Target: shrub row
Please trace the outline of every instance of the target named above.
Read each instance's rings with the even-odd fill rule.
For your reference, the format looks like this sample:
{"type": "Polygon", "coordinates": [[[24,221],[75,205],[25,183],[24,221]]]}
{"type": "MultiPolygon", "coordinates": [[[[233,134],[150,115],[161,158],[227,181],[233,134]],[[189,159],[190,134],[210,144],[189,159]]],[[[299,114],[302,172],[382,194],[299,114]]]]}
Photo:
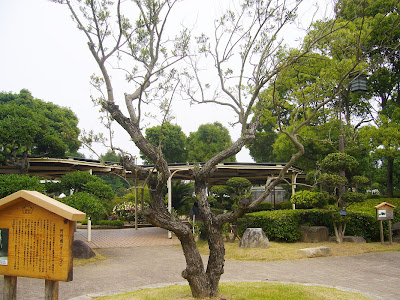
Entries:
{"type": "MultiPolygon", "coordinates": [[[[95,220],[97,221],[92,221],[92,225],[98,225],[109,226],[113,226],[120,227],[124,225],[124,221],[118,220],[95,220]]],[[[84,225],[87,225],[87,220],[85,220],[80,224],[84,225]]]]}
{"type": "MultiPolygon", "coordinates": [[[[317,209],[304,210],[299,209],[297,210],[265,211],[261,212],[250,213],[238,220],[239,234],[241,237],[247,228],[262,228],[270,240],[275,241],[296,242],[302,237],[299,229],[300,225],[313,226],[325,226],[329,228],[330,235],[334,235],[333,223],[332,219],[333,215],[331,210],[317,209]]],[[[376,241],[380,240],[379,225],[375,215],[370,213],[349,211],[347,216],[342,218],[347,219],[346,235],[362,236],[368,241],[376,241]]],[[[399,223],[400,217],[398,213],[394,221],[399,223]]],[[[385,228],[385,236],[387,236],[387,228],[385,228]]],[[[383,223],[387,226],[387,222],[383,223]]]]}

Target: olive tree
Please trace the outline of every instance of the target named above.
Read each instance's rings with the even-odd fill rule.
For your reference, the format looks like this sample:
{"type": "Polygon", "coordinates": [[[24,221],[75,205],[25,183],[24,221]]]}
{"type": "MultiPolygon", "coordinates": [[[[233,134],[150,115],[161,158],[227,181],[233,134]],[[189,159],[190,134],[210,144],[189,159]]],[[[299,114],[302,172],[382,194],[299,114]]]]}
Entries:
{"type": "Polygon", "coordinates": [[[184,29],[172,35],[168,29],[168,21],[179,17],[173,14],[173,8],[178,4],[177,0],[88,1],[52,0],[67,5],[78,27],[87,38],[89,49],[98,66],[99,74],[92,76],[92,84],[99,90],[99,95],[95,100],[105,112],[125,130],[136,145],[154,164],[154,171],[143,170],[124,151],[123,160],[125,168],[147,178],[152,205],[146,212],[146,217],[151,224],[173,231],[180,241],[186,261],[182,276],[187,279],[194,297],[209,297],[217,295],[219,282],[224,270],[224,243],[222,231],[223,225],[234,221],[263,201],[282,180],[286,172],[305,151],[298,139],[297,132],[309,123],[320,109],[337,95],[344,79],[354,67],[353,61],[344,61],[338,68],[338,77],[323,86],[330,94],[318,99],[304,98],[300,106],[292,105],[292,122],[289,127],[281,124],[279,118],[275,116],[279,129],[295,145],[296,151],[279,174],[266,180],[264,194],[254,201],[239,201],[238,207],[226,213],[217,215],[212,212],[208,200],[208,181],[218,164],[235,155],[253,139],[260,124],[262,101],[269,101],[273,104],[279,106],[274,97],[263,99],[258,96],[265,87],[272,86],[278,75],[313,50],[314,45],[337,28],[334,21],[328,22],[300,45],[298,51],[286,52],[282,41],[282,29],[296,21],[296,11],[303,1],[274,1],[248,0],[232,3],[232,9],[225,12],[214,23],[214,30],[210,39],[205,33],[195,38],[196,43],[192,46],[191,31],[184,29]],[[205,266],[190,228],[168,212],[163,195],[163,189],[171,175],[169,168],[161,147],[155,146],[145,138],[143,131],[150,107],[157,105],[161,110],[157,115],[161,125],[170,122],[174,101],[178,101],[178,95],[194,103],[215,105],[230,109],[235,125],[240,131],[239,137],[224,149],[192,170],[196,197],[210,251],[207,266],[205,266]],[[115,68],[126,72],[127,91],[123,94],[116,90],[115,68]],[[203,75],[206,70],[215,75],[203,75]]]}

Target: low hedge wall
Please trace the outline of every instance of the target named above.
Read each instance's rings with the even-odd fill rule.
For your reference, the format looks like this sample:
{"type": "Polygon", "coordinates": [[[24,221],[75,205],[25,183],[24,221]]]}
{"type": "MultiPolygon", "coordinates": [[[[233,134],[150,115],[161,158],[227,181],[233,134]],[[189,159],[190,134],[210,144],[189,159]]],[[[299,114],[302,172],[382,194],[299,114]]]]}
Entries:
{"type": "MultiPolygon", "coordinates": [[[[299,209],[297,210],[265,211],[261,212],[249,213],[244,217],[238,220],[238,232],[241,237],[247,228],[262,228],[269,240],[276,241],[293,242],[297,241],[302,237],[299,228],[301,225],[312,226],[325,226],[329,228],[330,235],[334,235],[332,216],[332,211],[325,209],[299,209]]],[[[348,211],[347,219],[346,235],[362,236],[368,241],[376,241],[380,240],[379,225],[375,215],[371,213],[348,211]]],[[[400,217],[398,213],[394,222],[400,222],[400,217]]],[[[387,222],[384,222],[385,226],[385,235],[387,238],[387,222]]]]}
{"type": "MultiPolygon", "coordinates": [[[[124,221],[120,220],[103,220],[93,221],[92,219],[92,225],[112,226],[120,227],[124,225],[124,221]]],[[[81,222],[82,225],[87,225],[88,222],[87,219],[81,222]]]]}
{"type": "Polygon", "coordinates": [[[241,237],[246,229],[247,228],[262,228],[265,233],[270,240],[292,242],[299,240],[301,236],[301,233],[299,229],[299,210],[277,210],[275,211],[265,211],[252,213],[248,213],[245,217],[238,220],[238,232],[241,237]]]}

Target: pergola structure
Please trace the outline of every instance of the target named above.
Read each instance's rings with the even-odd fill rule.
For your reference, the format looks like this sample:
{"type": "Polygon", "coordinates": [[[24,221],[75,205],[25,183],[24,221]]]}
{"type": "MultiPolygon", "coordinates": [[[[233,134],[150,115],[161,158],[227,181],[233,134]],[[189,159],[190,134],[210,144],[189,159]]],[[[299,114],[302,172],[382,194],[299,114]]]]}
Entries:
{"type": "MultiPolygon", "coordinates": [[[[28,158],[29,163],[28,174],[30,175],[52,179],[57,179],[66,174],[77,171],[89,172],[94,175],[103,175],[112,174],[127,178],[132,178],[140,181],[146,178],[138,178],[136,174],[126,170],[121,164],[113,162],[101,162],[97,160],[77,158],[70,157],[66,159],[50,158],[28,158]]],[[[234,177],[240,177],[247,178],[254,185],[264,185],[269,177],[278,175],[285,165],[284,163],[221,163],[217,165],[215,170],[208,181],[209,185],[225,184],[228,179],[234,177]]],[[[171,172],[171,176],[168,181],[168,208],[171,212],[172,204],[172,192],[171,184],[172,180],[193,180],[193,169],[202,163],[177,163],[168,165],[171,172]]],[[[305,174],[303,170],[293,166],[287,170],[284,180],[292,186],[292,195],[295,191],[296,185],[305,179],[305,174]]],[[[17,169],[6,166],[0,166],[0,174],[14,174],[19,173],[17,169]]],[[[152,165],[144,165],[140,167],[156,172],[152,165]]],[[[136,194],[136,207],[137,205],[137,189],[143,187],[135,186],[136,194]]]]}
{"type": "MultiPolygon", "coordinates": [[[[112,174],[121,176],[127,178],[134,178],[141,180],[145,178],[136,178],[136,174],[126,170],[121,164],[114,162],[101,162],[98,160],[68,157],[67,159],[51,158],[28,158],[29,164],[28,174],[34,176],[42,177],[52,179],[57,179],[66,174],[77,171],[89,172],[94,175],[101,175],[112,174]]],[[[251,181],[253,185],[264,185],[269,176],[277,176],[284,166],[284,163],[221,163],[216,166],[216,170],[209,179],[209,185],[225,184],[228,179],[234,177],[244,177],[251,181]]],[[[170,180],[193,180],[193,169],[203,163],[173,163],[175,164],[168,164],[172,175],[170,180]]],[[[293,186],[298,182],[304,180],[305,176],[304,171],[296,167],[290,167],[285,175],[285,179],[293,186]]],[[[5,166],[0,166],[0,174],[15,174],[19,171],[13,167],[5,166]]],[[[151,171],[155,167],[152,165],[143,165],[142,167],[151,171]]]]}

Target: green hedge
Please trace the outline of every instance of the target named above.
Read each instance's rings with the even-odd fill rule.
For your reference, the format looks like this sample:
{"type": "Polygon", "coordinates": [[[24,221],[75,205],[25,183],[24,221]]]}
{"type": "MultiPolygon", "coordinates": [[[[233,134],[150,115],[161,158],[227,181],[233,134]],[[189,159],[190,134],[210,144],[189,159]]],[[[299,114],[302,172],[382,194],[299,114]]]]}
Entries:
{"type": "MultiPolygon", "coordinates": [[[[270,240],[275,241],[295,242],[300,239],[301,235],[299,228],[301,225],[312,226],[325,226],[329,228],[330,235],[334,235],[332,216],[332,211],[327,209],[300,209],[296,210],[262,211],[264,212],[249,213],[244,217],[238,220],[239,231],[239,235],[242,236],[246,228],[262,228],[270,240]]],[[[385,200],[390,203],[396,206],[394,222],[400,222],[400,215],[399,211],[400,205],[400,199],[371,199],[353,206],[348,209],[348,215],[344,218],[347,220],[346,235],[362,236],[368,241],[379,241],[380,237],[379,228],[379,223],[376,217],[376,212],[374,207],[385,200]]],[[[385,240],[387,236],[387,227],[388,222],[384,222],[385,240]]]]}
{"type": "MultiPolygon", "coordinates": [[[[92,221],[92,225],[96,225],[113,226],[120,227],[124,225],[124,221],[118,220],[99,220],[97,221],[92,221]]],[[[84,225],[87,225],[87,220],[85,220],[80,224],[84,225]]]]}
{"type": "Polygon", "coordinates": [[[299,224],[299,216],[298,211],[294,210],[277,210],[275,211],[266,211],[251,213],[247,214],[245,217],[238,220],[239,229],[238,232],[241,237],[246,229],[247,228],[262,228],[265,233],[270,240],[292,242],[296,241],[300,239],[301,235],[298,224],[299,224]]]}

